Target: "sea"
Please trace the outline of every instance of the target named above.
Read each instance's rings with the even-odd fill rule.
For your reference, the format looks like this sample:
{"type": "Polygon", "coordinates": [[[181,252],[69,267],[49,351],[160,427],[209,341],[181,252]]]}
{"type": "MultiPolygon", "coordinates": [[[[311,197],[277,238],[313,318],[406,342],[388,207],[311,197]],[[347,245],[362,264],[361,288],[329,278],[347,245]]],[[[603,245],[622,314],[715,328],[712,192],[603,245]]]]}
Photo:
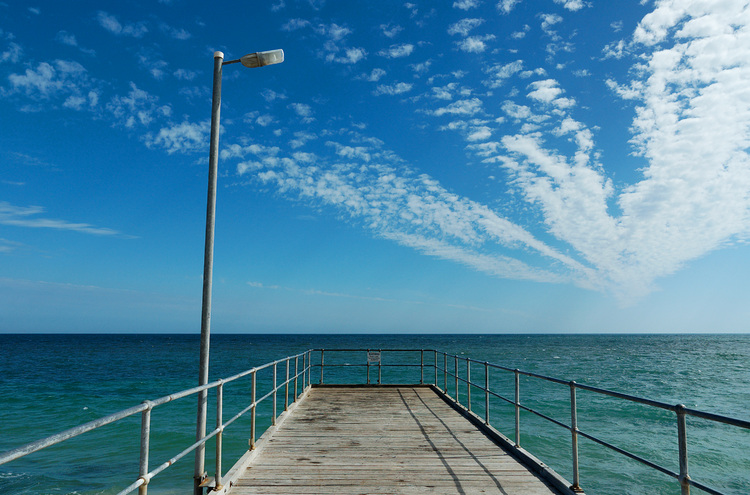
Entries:
{"type": "MultiPolygon", "coordinates": [[[[219,379],[309,349],[381,349],[381,382],[435,382],[435,350],[516,369],[750,421],[750,335],[677,334],[639,335],[241,335],[213,334],[210,347],[210,380],[219,379]],[[418,365],[399,369],[390,365],[401,361],[419,365],[422,352],[389,352],[385,349],[425,349],[423,376],[418,365]]],[[[199,335],[146,334],[3,335],[0,365],[0,453],[135,405],[195,386],[198,380],[199,335]]],[[[137,415],[0,466],[0,492],[19,494],[115,494],[138,478],[140,419],[137,415]]],[[[577,394],[578,423],[580,430],[678,473],[679,469],[677,425],[674,413],[581,390],[577,394]]],[[[750,495],[750,431],[688,416],[687,427],[690,477],[727,494],[750,495]]],[[[584,438],[579,439],[580,484],[587,494],[680,494],[680,488],[675,479],[584,438]]],[[[197,398],[192,396],[158,407],[152,412],[151,469],[168,461],[194,442],[197,398]]],[[[520,444],[567,479],[572,480],[571,431],[525,411],[520,420],[520,444]]],[[[565,424],[570,424],[570,387],[522,375],[520,385],[520,403],[565,424]]],[[[325,382],[349,382],[377,380],[377,365],[367,366],[366,351],[338,352],[325,352],[325,382]]],[[[164,495],[192,493],[193,455],[189,453],[151,481],[148,493],[164,495]]],[[[250,430],[248,413],[227,428],[224,434],[223,472],[247,450],[250,430]]],[[[251,403],[249,379],[229,383],[224,390],[224,422],[251,403]]],[[[489,414],[491,423],[507,437],[514,439],[514,406],[492,395],[489,414]]],[[[490,389],[512,402],[514,398],[514,373],[493,369],[489,373],[490,389]]],[[[438,386],[448,385],[448,393],[468,405],[467,387],[438,371],[438,386]]],[[[258,436],[271,424],[272,406],[270,397],[257,408],[258,436]]],[[[271,368],[258,374],[258,397],[271,390],[271,368]]],[[[472,389],[472,410],[485,417],[484,392],[472,389]]],[[[484,385],[484,365],[472,364],[471,375],[475,384],[484,385]]],[[[215,425],[214,395],[209,396],[208,429],[215,425]]],[[[276,396],[278,412],[284,409],[283,389],[276,396]]],[[[310,374],[314,383],[320,379],[319,367],[310,374]]],[[[213,459],[213,443],[208,443],[207,458],[213,459]]],[[[313,364],[320,363],[320,352],[313,353],[313,364]]],[[[278,366],[279,381],[287,370],[278,366]]],[[[450,359],[447,367],[453,371],[456,360],[450,359]]],[[[458,363],[463,377],[465,361],[458,363]]],[[[289,401],[295,399],[292,383],[289,401]]],[[[444,367],[441,353],[437,367],[444,367]]]]}

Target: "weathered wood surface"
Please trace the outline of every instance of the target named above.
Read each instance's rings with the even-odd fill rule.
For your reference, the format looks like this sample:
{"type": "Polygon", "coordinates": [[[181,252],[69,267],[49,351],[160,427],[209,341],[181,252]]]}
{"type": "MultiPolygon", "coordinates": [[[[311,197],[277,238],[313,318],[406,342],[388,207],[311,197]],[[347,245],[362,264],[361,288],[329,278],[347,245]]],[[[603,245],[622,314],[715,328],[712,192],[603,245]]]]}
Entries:
{"type": "Polygon", "coordinates": [[[442,400],[431,389],[424,387],[364,388],[320,388],[312,389],[296,410],[263,445],[251,465],[232,487],[230,495],[295,494],[516,494],[531,495],[559,493],[526,469],[442,400]]]}

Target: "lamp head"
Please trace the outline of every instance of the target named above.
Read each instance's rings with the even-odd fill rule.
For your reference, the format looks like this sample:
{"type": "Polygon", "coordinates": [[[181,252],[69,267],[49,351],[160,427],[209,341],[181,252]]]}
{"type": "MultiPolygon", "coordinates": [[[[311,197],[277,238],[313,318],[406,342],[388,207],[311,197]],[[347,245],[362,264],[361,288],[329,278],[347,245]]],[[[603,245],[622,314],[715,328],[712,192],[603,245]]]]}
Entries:
{"type": "Polygon", "coordinates": [[[241,57],[240,61],[245,67],[252,68],[276,64],[280,63],[284,61],[284,53],[282,49],[253,53],[241,57]]]}

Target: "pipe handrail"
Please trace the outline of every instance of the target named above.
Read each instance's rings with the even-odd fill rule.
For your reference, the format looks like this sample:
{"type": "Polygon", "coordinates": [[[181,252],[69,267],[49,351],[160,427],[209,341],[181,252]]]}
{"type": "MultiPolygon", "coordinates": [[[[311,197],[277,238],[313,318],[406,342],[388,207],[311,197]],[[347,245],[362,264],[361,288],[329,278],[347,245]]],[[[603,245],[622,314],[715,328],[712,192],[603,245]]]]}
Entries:
{"type": "Polygon", "coordinates": [[[485,392],[485,424],[490,425],[490,397],[498,398],[515,408],[515,445],[520,448],[520,412],[530,413],[572,433],[573,491],[580,491],[578,467],[578,436],[584,438],[678,480],[684,495],[689,495],[691,485],[713,495],[724,495],[719,491],[689,477],[688,470],[687,441],[685,417],[690,416],[750,430],[749,421],[645,398],[549,376],[507,367],[433,349],[362,349],[320,349],[309,350],[257,366],[225,378],[142,403],[0,454],[0,465],[4,464],[88,432],[137,414],[142,413],[141,440],[141,464],[139,477],[117,495],[124,495],[138,488],[141,495],[145,495],[150,480],[191,452],[206,444],[212,438],[216,439],[216,461],[215,484],[221,486],[222,473],[221,460],[223,431],[246,413],[251,411],[251,451],[255,446],[255,414],[257,406],[273,396],[274,402],[272,424],[276,423],[276,395],[280,390],[284,395],[284,412],[289,408],[289,389],[293,388],[293,403],[298,400],[298,379],[302,381],[303,394],[312,384],[312,368],[320,367],[320,385],[324,379],[324,368],[367,367],[367,383],[370,384],[370,367],[378,367],[377,385],[382,383],[381,369],[385,367],[420,368],[419,384],[425,384],[424,368],[434,368],[434,388],[469,414],[481,419],[471,409],[471,389],[475,388],[485,392]],[[579,429],[577,419],[576,390],[582,390],[673,412],[677,415],[680,473],[673,471],[579,429]],[[158,406],[214,388],[217,389],[217,427],[176,455],[149,472],[148,461],[151,411],[158,406]],[[570,388],[571,423],[567,424],[520,402],[520,375],[562,385],[570,388]],[[252,402],[226,422],[222,417],[223,385],[248,376],[252,378],[252,402]],[[510,399],[489,387],[489,369],[513,373],[515,377],[515,399],[510,399]],[[324,354],[368,352],[366,363],[359,362],[349,363],[325,362],[324,354]],[[273,387],[259,399],[256,398],[256,373],[273,368],[273,387]],[[420,353],[415,362],[383,362],[382,353],[420,353]],[[484,366],[484,384],[472,381],[471,364],[484,366]],[[285,378],[277,382],[277,367],[280,363],[287,365],[285,378]],[[462,405],[459,399],[459,383],[466,385],[466,405],[462,405]],[[424,353],[433,353],[434,362],[425,362],[424,353]],[[320,352],[320,363],[312,363],[312,354],[320,352]],[[448,377],[452,378],[453,398],[448,393],[448,377]],[[370,362],[370,352],[377,352],[376,362],[370,362]],[[442,389],[439,384],[439,372],[443,372],[442,389]],[[453,361],[451,370],[448,364],[449,357],[453,361]],[[289,373],[293,359],[295,369],[289,373]],[[299,365],[299,357],[303,357],[301,369],[299,365]],[[459,367],[459,361],[467,365],[459,367]]]}
{"type": "MultiPolygon", "coordinates": [[[[146,452],[146,461],[142,467],[142,471],[136,480],[117,494],[124,495],[138,489],[141,495],[145,495],[147,486],[151,479],[213,438],[217,438],[216,458],[221,459],[222,450],[220,437],[225,428],[249,411],[254,411],[259,404],[273,395],[292,381],[296,382],[299,377],[303,377],[303,393],[310,384],[305,385],[305,374],[309,371],[310,365],[309,355],[311,350],[306,351],[255,367],[223,379],[217,380],[200,386],[187,389],[152,400],[147,400],[138,405],[125,409],[8,451],[0,453],[0,466],[51,446],[140,413],[148,413],[148,420],[144,419],[141,429],[141,444],[142,457],[146,452]],[[285,382],[274,383],[273,389],[258,400],[253,400],[251,404],[230,419],[206,434],[202,438],[152,470],[148,471],[147,455],[150,438],[150,413],[155,407],[214,388],[222,387],[226,384],[247,376],[255,376],[257,372],[291,360],[296,360],[303,355],[308,366],[300,370],[293,376],[288,376],[285,382]]],[[[252,429],[255,430],[255,415],[252,417],[252,429]]],[[[221,473],[216,472],[216,479],[220,481],[221,473]]],[[[253,380],[253,395],[255,395],[255,380],[253,380]]],[[[221,413],[220,403],[216,415],[221,413]]],[[[293,403],[298,397],[295,392],[293,403]]],[[[216,466],[220,466],[219,460],[216,466]]]]}
{"type": "MultiPolygon", "coordinates": [[[[725,495],[721,492],[689,477],[687,470],[687,438],[684,425],[684,416],[691,416],[750,430],[750,421],[685,407],[682,403],[677,405],[583,384],[577,382],[512,368],[434,349],[379,349],[380,352],[421,352],[420,364],[378,364],[378,366],[431,367],[435,368],[435,387],[456,404],[475,416],[471,409],[471,387],[475,387],[485,392],[486,398],[485,423],[489,425],[489,395],[496,397],[516,407],[516,422],[515,445],[520,448],[520,411],[526,411],[571,432],[573,436],[573,449],[574,483],[571,488],[575,491],[582,491],[578,485],[579,474],[577,437],[581,436],[680,481],[682,495],[690,495],[689,487],[693,486],[713,495],[725,495]],[[577,416],[575,393],[577,389],[649,406],[676,413],[678,417],[678,434],[680,457],[680,474],[646,459],[598,438],[594,435],[580,430],[577,425],[577,416]],[[563,385],[570,388],[571,398],[571,425],[566,424],[530,407],[520,403],[519,376],[524,376],[563,385]],[[514,373],[515,377],[515,400],[511,400],[490,389],[488,383],[488,368],[514,373]],[[470,366],[471,362],[485,367],[485,385],[473,382],[470,375],[470,366]],[[459,400],[459,382],[467,385],[467,406],[462,405],[459,400]],[[455,397],[448,396],[448,376],[454,380],[455,397]],[[425,352],[434,353],[434,363],[425,364],[423,358],[425,352]],[[466,362],[465,377],[461,375],[461,367],[457,366],[459,361],[466,362]],[[443,387],[438,386],[438,372],[443,372],[443,387]],[[450,358],[455,364],[452,372],[447,363],[450,358]],[[438,355],[442,355],[443,366],[439,364],[438,355]]],[[[341,364],[323,364],[322,357],[320,364],[312,364],[321,368],[321,378],[325,367],[355,367],[368,366],[368,372],[370,364],[345,363],[341,364]]],[[[372,349],[313,349],[313,352],[345,352],[360,352],[372,349]]],[[[421,376],[422,380],[424,376],[423,370],[421,376]]]]}

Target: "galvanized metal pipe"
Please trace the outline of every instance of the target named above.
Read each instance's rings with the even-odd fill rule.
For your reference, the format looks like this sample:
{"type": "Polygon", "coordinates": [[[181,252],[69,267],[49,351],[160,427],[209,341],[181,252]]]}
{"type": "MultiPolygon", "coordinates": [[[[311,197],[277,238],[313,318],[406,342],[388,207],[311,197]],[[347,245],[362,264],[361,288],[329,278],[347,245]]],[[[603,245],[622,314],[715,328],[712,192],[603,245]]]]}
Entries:
{"type": "Polygon", "coordinates": [[[144,480],[144,484],[139,487],[139,495],[147,495],[147,488],[149,480],[148,476],[150,431],[150,423],[151,413],[153,405],[148,400],[143,403],[147,405],[147,409],[142,412],[140,448],[139,473],[139,477],[144,480]]]}
{"type": "Polygon", "coordinates": [[[679,403],[676,407],[678,435],[679,466],[680,470],[678,479],[681,486],[681,495],[690,495],[690,479],[688,471],[688,461],[687,438],[686,419],[685,406],[679,403]]]}
{"type": "Polygon", "coordinates": [[[466,377],[467,385],[467,403],[468,411],[471,412],[471,377],[470,360],[467,359],[467,379],[466,377]]]}
{"type": "Polygon", "coordinates": [[[520,380],[519,369],[514,370],[515,376],[515,443],[516,447],[520,447],[521,444],[520,439],[520,380]]]}
{"type": "Polygon", "coordinates": [[[297,402],[297,379],[299,376],[299,358],[295,357],[294,360],[294,400],[291,402],[297,402]]]}
{"type": "Polygon", "coordinates": [[[455,375],[454,373],[455,385],[455,401],[460,404],[458,382],[459,382],[458,375],[459,371],[458,364],[458,356],[454,355],[455,360],[454,361],[454,367],[455,375]]]}
{"type": "Polygon", "coordinates": [[[484,424],[490,424],[490,369],[489,364],[486,360],[484,363],[484,424]]]}
{"type": "Polygon", "coordinates": [[[274,363],[273,370],[273,406],[272,421],[272,425],[276,426],[277,408],[277,363],[274,363]]]}
{"type": "Polygon", "coordinates": [[[438,353],[436,349],[434,352],[434,383],[435,387],[438,387],[438,353]]]}
{"type": "Polygon", "coordinates": [[[443,389],[446,394],[448,393],[447,384],[447,353],[443,353],[444,357],[444,366],[443,370],[444,378],[444,385],[443,389]]]}
{"type": "Polygon", "coordinates": [[[223,444],[223,383],[221,383],[217,386],[216,397],[216,428],[218,432],[216,436],[215,471],[215,489],[217,490],[222,487],[222,466],[223,444]]]}
{"type": "Polygon", "coordinates": [[[382,384],[381,383],[382,377],[382,351],[380,348],[378,351],[379,355],[378,368],[378,385],[382,384]]]}
{"type": "MultiPolygon", "coordinates": [[[[218,155],[220,124],[221,90],[223,53],[217,50],[214,54],[214,64],[209,159],[209,171],[207,197],[207,205],[204,256],[204,263],[202,301],[201,332],[199,366],[199,386],[208,383],[209,375],[209,356],[211,305],[214,243],[218,155]]],[[[201,391],[198,396],[196,431],[196,441],[200,441],[205,436],[207,407],[207,391],[201,391]]],[[[201,444],[196,450],[195,454],[194,477],[194,495],[201,495],[204,490],[199,486],[204,476],[205,456],[205,445],[201,444]]]]}
{"type": "Polygon", "coordinates": [[[286,411],[288,410],[289,402],[289,377],[290,367],[289,358],[287,358],[286,361],[286,369],[285,392],[285,399],[284,410],[286,411]]]}
{"type": "Polygon", "coordinates": [[[320,385],[324,384],[324,350],[321,350],[320,371],[320,385]]]}
{"type": "Polygon", "coordinates": [[[304,391],[306,388],[306,382],[305,382],[307,366],[307,355],[303,353],[303,357],[302,378],[302,390],[304,391]]]}
{"type": "Polygon", "coordinates": [[[420,384],[424,384],[424,350],[420,350],[420,384]]]}
{"type": "Polygon", "coordinates": [[[250,450],[255,450],[256,426],[256,374],[254,371],[251,376],[252,376],[252,380],[251,399],[253,404],[251,411],[251,427],[250,446],[250,450]]]}
{"type": "Polygon", "coordinates": [[[369,386],[370,382],[370,362],[369,357],[370,349],[367,349],[366,366],[366,373],[367,383],[369,386]]]}
{"type": "Polygon", "coordinates": [[[570,427],[572,438],[572,453],[573,475],[573,484],[570,488],[576,492],[580,492],[584,491],[580,488],[579,469],[578,440],[577,409],[576,392],[576,381],[570,381],[570,401],[571,423],[570,427]]]}

